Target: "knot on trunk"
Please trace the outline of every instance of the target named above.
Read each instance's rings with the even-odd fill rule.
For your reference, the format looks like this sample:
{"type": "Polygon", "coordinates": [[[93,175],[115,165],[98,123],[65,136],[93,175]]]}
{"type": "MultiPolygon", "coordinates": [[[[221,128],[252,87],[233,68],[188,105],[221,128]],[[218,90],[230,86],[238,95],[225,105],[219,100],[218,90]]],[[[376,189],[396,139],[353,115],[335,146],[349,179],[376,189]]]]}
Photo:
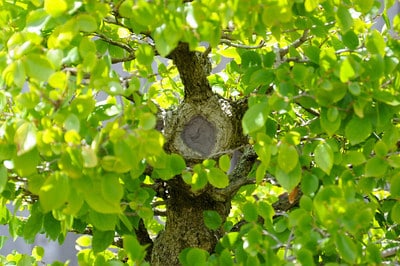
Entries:
{"type": "Polygon", "coordinates": [[[214,95],[206,101],[198,102],[185,102],[167,118],[164,133],[167,140],[166,149],[172,152],[181,154],[185,159],[204,159],[210,157],[219,152],[235,147],[238,139],[241,135],[240,122],[236,117],[232,115],[233,111],[232,107],[229,102],[214,95]]]}
{"type": "Polygon", "coordinates": [[[191,118],[189,122],[184,125],[183,130],[181,134],[181,137],[185,145],[194,151],[204,156],[210,155],[215,145],[216,141],[216,129],[215,125],[208,121],[207,119],[200,115],[196,115],[191,118]]]}

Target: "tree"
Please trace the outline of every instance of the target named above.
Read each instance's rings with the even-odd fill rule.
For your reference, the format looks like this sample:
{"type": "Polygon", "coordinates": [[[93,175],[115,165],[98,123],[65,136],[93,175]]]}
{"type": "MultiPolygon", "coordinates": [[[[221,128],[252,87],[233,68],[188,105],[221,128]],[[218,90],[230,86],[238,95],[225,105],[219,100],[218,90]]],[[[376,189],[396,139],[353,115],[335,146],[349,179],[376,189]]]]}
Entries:
{"type": "MultiPolygon", "coordinates": [[[[133,1],[1,0],[0,66],[1,74],[0,108],[1,112],[0,141],[0,223],[9,225],[10,235],[32,241],[37,234],[45,234],[49,239],[62,242],[69,231],[84,234],[76,241],[82,248],[77,255],[80,265],[277,265],[288,263],[307,265],[344,263],[377,265],[399,260],[400,234],[399,73],[400,44],[397,38],[400,27],[400,17],[389,20],[385,12],[395,1],[386,0],[383,12],[378,1],[369,0],[167,1],[133,1]],[[388,30],[381,32],[370,28],[377,16],[383,16],[388,30]],[[17,210],[29,210],[28,218],[7,209],[11,202],[17,210]],[[115,65],[122,65],[123,71],[116,71],[115,65]],[[214,70],[222,64],[222,71],[214,70]],[[99,94],[107,96],[99,101],[99,94]]],[[[37,246],[32,256],[17,254],[0,257],[1,262],[37,263],[45,251],[37,246]]]]}

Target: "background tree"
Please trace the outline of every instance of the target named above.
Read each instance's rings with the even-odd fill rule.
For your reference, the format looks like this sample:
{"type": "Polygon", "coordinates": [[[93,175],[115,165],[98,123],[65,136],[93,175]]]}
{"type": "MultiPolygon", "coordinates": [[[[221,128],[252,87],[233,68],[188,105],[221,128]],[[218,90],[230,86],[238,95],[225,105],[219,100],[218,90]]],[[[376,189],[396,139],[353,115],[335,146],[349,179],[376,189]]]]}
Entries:
{"type": "MultiPolygon", "coordinates": [[[[136,265],[279,265],[289,262],[307,265],[332,263],[377,264],[399,260],[400,186],[399,124],[400,86],[399,66],[400,44],[396,38],[400,25],[400,17],[389,20],[385,12],[395,1],[385,1],[385,9],[380,13],[380,2],[371,0],[167,1],[104,1],[33,0],[29,1],[0,1],[0,65],[1,75],[0,108],[1,112],[0,141],[0,222],[8,225],[12,236],[32,241],[37,234],[43,233],[50,239],[62,242],[69,231],[85,234],[76,241],[82,248],[77,255],[79,264],[136,265]],[[377,16],[383,16],[389,31],[378,32],[370,27],[377,16]],[[19,210],[29,210],[27,219],[6,208],[10,202],[19,210]],[[117,72],[113,65],[122,64],[124,72],[117,72]],[[99,100],[97,95],[106,93],[106,100],[99,100]]],[[[37,246],[31,256],[18,254],[1,257],[2,262],[34,263],[41,260],[44,250],[37,246]]]]}

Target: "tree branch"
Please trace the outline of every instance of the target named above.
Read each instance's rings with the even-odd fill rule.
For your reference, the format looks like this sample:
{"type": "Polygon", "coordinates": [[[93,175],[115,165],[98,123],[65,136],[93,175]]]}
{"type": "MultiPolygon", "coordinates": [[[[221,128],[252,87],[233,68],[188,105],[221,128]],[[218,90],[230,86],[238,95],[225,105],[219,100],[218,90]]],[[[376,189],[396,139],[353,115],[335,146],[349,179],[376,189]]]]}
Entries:
{"type": "Polygon", "coordinates": [[[254,46],[241,44],[239,43],[235,43],[228,39],[221,39],[220,43],[223,44],[225,44],[232,47],[244,49],[257,49],[261,48],[265,45],[265,41],[263,40],[261,40],[259,44],[254,46]]]}
{"type": "Polygon", "coordinates": [[[279,54],[280,58],[282,58],[289,53],[290,48],[297,48],[300,46],[309,39],[309,31],[307,28],[303,33],[301,37],[289,45],[279,50],[279,54]]]}
{"type": "Polygon", "coordinates": [[[207,57],[207,53],[203,54],[198,52],[190,51],[188,43],[180,43],[170,55],[171,58],[174,62],[178,69],[182,82],[184,85],[185,101],[190,101],[195,102],[204,101],[210,98],[214,94],[208,81],[207,77],[210,73],[211,69],[211,63],[207,57]]]}
{"type": "Polygon", "coordinates": [[[133,53],[136,51],[133,48],[125,43],[117,41],[114,40],[109,38],[105,35],[101,33],[96,33],[96,36],[100,38],[102,40],[106,42],[115,46],[117,46],[124,49],[125,50],[129,53],[133,53]]]}

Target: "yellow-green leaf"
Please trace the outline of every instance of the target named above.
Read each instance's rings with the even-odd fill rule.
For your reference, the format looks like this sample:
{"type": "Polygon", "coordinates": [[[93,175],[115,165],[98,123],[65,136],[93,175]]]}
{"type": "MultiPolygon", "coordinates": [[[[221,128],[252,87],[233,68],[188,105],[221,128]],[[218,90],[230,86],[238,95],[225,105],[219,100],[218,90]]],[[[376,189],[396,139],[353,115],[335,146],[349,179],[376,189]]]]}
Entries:
{"type": "Polygon", "coordinates": [[[17,155],[19,156],[26,153],[33,149],[36,145],[37,144],[36,139],[36,135],[37,131],[35,125],[29,122],[25,122],[19,126],[14,136],[14,143],[16,144],[17,148],[17,155]]]}
{"type": "Polygon", "coordinates": [[[44,212],[48,212],[59,208],[65,204],[68,198],[69,190],[69,186],[68,177],[62,173],[58,172],[55,172],[50,175],[41,188],[39,192],[39,201],[42,208],[44,212]]]}
{"type": "Polygon", "coordinates": [[[298,163],[299,157],[296,148],[292,145],[286,144],[288,143],[283,143],[279,146],[278,155],[278,164],[281,169],[285,172],[288,173],[292,171],[296,166],[298,163]]]}
{"type": "Polygon", "coordinates": [[[218,168],[212,168],[208,170],[207,171],[207,178],[210,184],[214,186],[214,187],[221,188],[228,186],[229,182],[228,176],[220,169],[218,168]]]}
{"type": "Polygon", "coordinates": [[[57,17],[63,15],[67,10],[68,6],[66,1],[64,0],[45,0],[44,3],[44,8],[45,10],[49,15],[53,17],[57,17]]]}

